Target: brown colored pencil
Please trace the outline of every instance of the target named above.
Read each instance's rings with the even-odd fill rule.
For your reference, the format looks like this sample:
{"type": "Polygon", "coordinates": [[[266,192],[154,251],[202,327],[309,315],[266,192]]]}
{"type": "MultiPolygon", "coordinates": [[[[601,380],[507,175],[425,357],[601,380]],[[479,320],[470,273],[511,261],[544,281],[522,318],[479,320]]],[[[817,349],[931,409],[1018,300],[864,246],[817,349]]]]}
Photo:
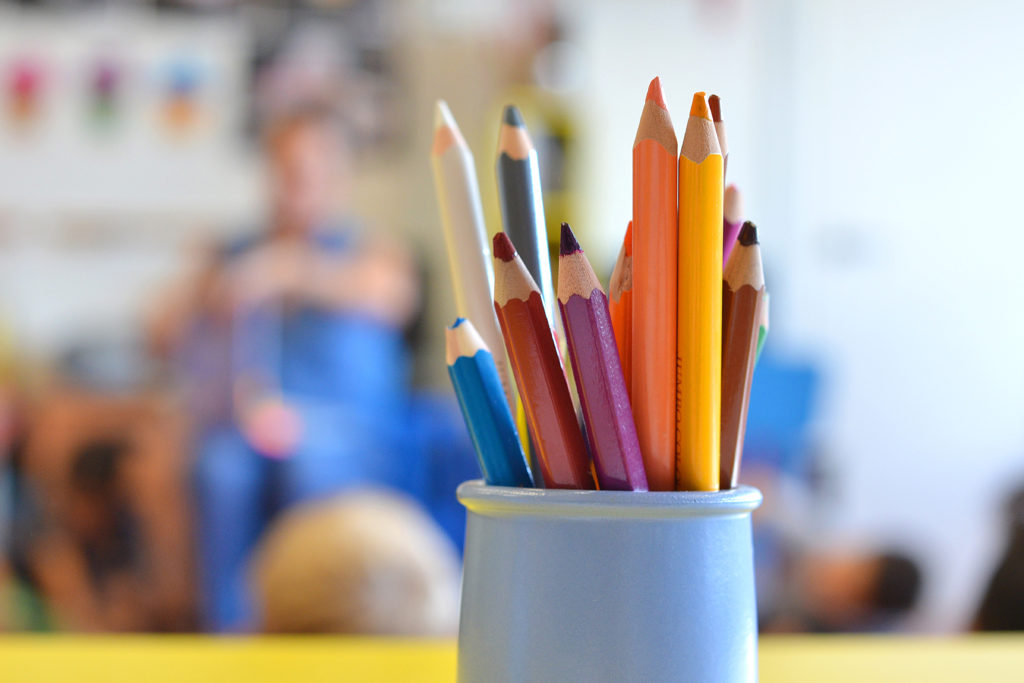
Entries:
{"type": "Polygon", "coordinates": [[[630,221],[615,265],[609,283],[609,308],[619,356],[628,394],[632,396],[632,372],[632,292],[633,288],[632,269],[632,221],[630,221]]]}
{"type": "Polygon", "coordinates": [[[729,150],[725,124],[722,118],[720,97],[716,94],[712,94],[709,98],[708,101],[716,133],[723,158],[723,180],[727,172],[727,167],[729,154],[729,150]]]}
{"type": "Polygon", "coordinates": [[[677,270],[677,140],[658,79],[650,84],[633,147],[633,281],[632,388],[631,396],[634,415],[650,490],[673,490],[675,486],[676,451],[675,435],[676,415],[676,383],[675,379],[677,319],[677,291],[675,286],[677,270]]]}
{"type": "Polygon", "coordinates": [[[545,488],[593,489],[594,485],[585,444],[571,399],[568,386],[539,289],[505,233],[501,231],[494,236],[493,245],[495,279],[494,304],[533,441],[537,449],[540,468],[545,488]]]}
{"type": "Polygon", "coordinates": [[[734,250],[724,271],[723,284],[723,330],[720,485],[722,489],[734,488],[737,484],[743,447],[752,378],[757,354],[758,340],[764,305],[765,285],[761,255],[755,225],[748,221],[742,227],[734,250]]]}

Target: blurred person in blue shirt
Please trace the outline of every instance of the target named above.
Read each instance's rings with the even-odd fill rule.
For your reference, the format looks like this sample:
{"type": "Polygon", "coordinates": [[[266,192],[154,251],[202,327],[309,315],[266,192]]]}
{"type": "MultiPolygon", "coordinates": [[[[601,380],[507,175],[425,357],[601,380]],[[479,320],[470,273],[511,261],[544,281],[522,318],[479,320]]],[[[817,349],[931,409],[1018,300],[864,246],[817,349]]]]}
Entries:
{"type": "Polygon", "coordinates": [[[246,558],[271,518],[284,507],[366,485],[387,485],[418,497],[459,544],[464,523],[454,498],[454,484],[477,475],[468,438],[453,401],[412,395],[408,388],[409,360],[402,330],[418,311],[420,290],[410,256],[395,246],[361,232],[352,222],[334,219],[335,181],[346,176],[349,153],[329,111],[319,108],[304,108],[272,122],[264,141],[270,172],[270,217],[264,232],[213,253],[209,264],[165,307],[153,328],[157,341],[181,363],[196,436],[195,492],[197,497],[201,601],[208,628],[231,631],[250,625],[253,612],[244,581],[246,558]]]}

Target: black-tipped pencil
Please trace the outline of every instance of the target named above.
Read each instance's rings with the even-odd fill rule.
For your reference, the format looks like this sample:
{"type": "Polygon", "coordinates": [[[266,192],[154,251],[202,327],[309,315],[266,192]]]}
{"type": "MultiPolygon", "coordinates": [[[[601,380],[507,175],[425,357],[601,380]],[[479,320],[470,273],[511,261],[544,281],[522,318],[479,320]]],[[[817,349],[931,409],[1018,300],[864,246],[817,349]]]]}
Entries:
{"type": "Polygon", "coordinates": [[[504,108],[500,131],[496,165],[499,200],[504,230],[541,292],[545,310],[551,325],[555,325],[554,294],[539,171],[538,156],[521,114],[513,104],[504,108]]]}

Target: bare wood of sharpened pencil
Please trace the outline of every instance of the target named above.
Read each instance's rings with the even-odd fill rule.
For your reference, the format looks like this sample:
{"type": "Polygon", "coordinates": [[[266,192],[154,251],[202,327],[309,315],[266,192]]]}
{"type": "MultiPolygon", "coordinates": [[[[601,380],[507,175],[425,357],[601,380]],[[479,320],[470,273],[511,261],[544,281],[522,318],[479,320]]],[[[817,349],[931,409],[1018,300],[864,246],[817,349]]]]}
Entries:
{"type": "Polygon", "coordinates": [[[744,440],[752,379],[756,361],[760,327],[766,305],[765,282],[761,255],[755,226],[747,221],[741,230],[737,245],[724,271],[722,308],[723,312],[721,438],[720,488],[733,488],[737,485],[744,440]]]}
{"type": "Polygon", "coordinates": [[[492,300],[493,274],[473,156],[445,102],[438,101],[435,112],[435,128],[431,156],[458,315],[471,321],[492,352],[505,395],[511,408],[515,412],[516,397],[492,300]]]}
{"type": "Polygon", "coordinates": [[[633,148],[633,287],[632,382],[631,398],[636,427],[650,490],[673,490],[675,483],[675,428],[676,416],[675,385],[677,290],[671,284],[676,282],[677,242],[677,140],[657,77],[650,83],[633,148]]]}

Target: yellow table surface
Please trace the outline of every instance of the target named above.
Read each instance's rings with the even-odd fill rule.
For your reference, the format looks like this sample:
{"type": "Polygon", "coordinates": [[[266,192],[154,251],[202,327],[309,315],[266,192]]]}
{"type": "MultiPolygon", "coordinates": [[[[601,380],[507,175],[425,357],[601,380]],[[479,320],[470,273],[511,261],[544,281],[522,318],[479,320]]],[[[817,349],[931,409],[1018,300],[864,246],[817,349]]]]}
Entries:
{"type": "MultiPolygon", "coordinates": [[[[454,642],[315,637],[212,638],[193,636],[8,636],[0,637],[0,681],[7,683],[50,681],[100,682],[143,681],[147,683],[207,681],[227,682],[288,681],[450,682],[455,678],[456,655],[454,642]]],[[[1024,636],[974,636],[955,638],[920,638],[861,636],[770,636],[760,639],[760,676],[763,683],[926,681],[1024,681],[1024,636]]]]}

